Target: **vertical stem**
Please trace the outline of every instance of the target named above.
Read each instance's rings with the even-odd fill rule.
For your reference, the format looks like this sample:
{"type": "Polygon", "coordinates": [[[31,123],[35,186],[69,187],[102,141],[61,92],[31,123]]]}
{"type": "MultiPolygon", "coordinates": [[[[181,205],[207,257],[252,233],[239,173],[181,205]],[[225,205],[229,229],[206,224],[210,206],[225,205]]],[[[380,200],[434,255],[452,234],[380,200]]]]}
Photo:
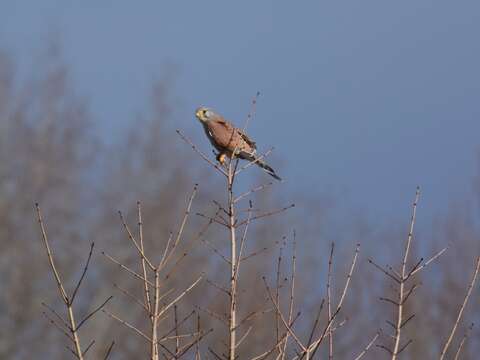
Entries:
{"type": "MultiPolygon", "coordinates": [[[[282,247],[280,247],[280,249],[277,266],[276,290],[275,293],[275,301],[280,308],[279,294],[280,284],[280,270],[282,258],[282,247]]],[[[281,343],[279,343],[280,335],[280,317],[278,313],[276,313],[276,341],[278,344],[279,354],[281,355],[282,354],[282,350],[281,343]]]]}
{"type": "Polygon", "coordinates": [[[175,332],[175,337],[176,335],[175,344],[175,359],[178,359],[177,355],[179,352],[179,345],[180,347],[179,340],[178,323],[177,306],[175,303],[174,308],[174,314],[175,332]]]}
{"type": "Polygon", "coordinates": [[[231,270],[230,293],[230,306],[229,329],[230,338],[229,341],[229,360],[235,360],[236,336],[236,275],[235,277],[236,269],[236,263],[237,259],[236,252],[236,243],[235,220],[234,198],[233,193],[234,170],[232,166],[232,161],[230,161],[228,169],[227,185],[228,195],[229,229],[230,231],[231,253],[231,270]]]}
{"type": "MultiPolygon", "coordinates": [[[[331,246],[331,250],[328,264],[327,287],[327,301],[328,317],[328,321],[331,321],[332,315],[332,311],[331,304],[332,300],[331,295],[331,286],[332,270],[332,266],[334,247],[334,243],[332,242],[331,246]]],[[[333,338],[332,327],[330,327],[328,331],[329,345],[329,360],[333,360],[333,338]]]]}
{"type": "Polygon", "coordinates": [[[151,352],[151,360],[159,360],[158,343],[158,335],[157,330],[158,326],[159,308],[160,299],[159,288],[159,270],[157,267],[154,271],[155,286],[154,293],[154,310],[151,314],[152,321],[151,352]]]}
{"type": "Polygon", "coordinates": [[[73,307],[71,303],[67,303],[68,317],[69,319],[71,332],[73,339],[74,344],[75,346],[75,350],[77,357],[79,360],[83,360],[83,356],[82,352],[79,338],[77,329],[76,328],[76,324],[73,312],[73,307]]]}
{"type": "Polygon", "coordinates": [[[469,285],[463,302],[461,306],[457,316],[456,321],[443,348],[439,358],[441,360],[443,360],[452,340],[454,335],[462,316],[463,312],[468,301],[476,281],[478,274],[480,270],[480,257],[478,257],[476,261],[475,271],[472,276],[472,279],[469,285]]]}
{"type": "MultiPolygon", "coordinates": [[[[73,311],[73,301],[74,295],[72,295],[72,299],[70,299],[65,290],[61,279],[56,267],[51,249],[49,243],[45,227],[43,221],[42,214],[38,203],[36,203],[35,206],[37,214],[38,222],[40,226],[43,241],[47,254],[48,260],[56,282],[58,290],[64,303],[67,308],[67,312],[70,325],[70,330],[72,335],[75,348],[76,355],[79,360],[83,360],[83,356],[79,337],[73,311]]],[[[81,278],[79,283],[80,285],[81,278]]]]}
{"type": "Polygon", "coordinates": [[[394,348],[392,354],[392,360],[396,360],[397,358],[399,348],[400,344],[401,334],[401,327],[403,316],[403,303],[404,291],[404,287],[403,274],[402,277],[401,282],[399,287],[398,306],[398,310],[396,326],[395,331],[395,339],[394,348]]]}
{"type": "MultiPolygon", "coordinates": [[[[199,343],[197,340],[195,347],[196,347],[195,360],[201,360],[200,352],[199,347],[199,343]]],[[[197,314],[197,333],[200,334],[201,327],[200,322],[200,315],[197,314]]]]}
{"type": "Polygon", "coordinates": [[[403,318],[403,312],[404,292],[406,277],[406,266],[413,236],[414,224],[415,224],[416,210],[420,192],[418,186],[413,206],[410,227],[406,244],[405,251],[402,263],[401,275],[399,289],[398,304],[398,312],[395,333],[395,342],[394,347],[392,353],[392,360],[396,360],[398,353],[400,345],[401,335],[401,330],[403,318]]]}
{"type": "Polygon", "coordinates": [[[145,257],[141,254],[145,254],[144,250],[143,237],[143,226],[141,210],[141,204],[138,200],[137,205],[138,219],[139,237],[141,253],[140,255],[141,257],[143,276],[145,280],[144,283],[144,291],[145,303],[147,307],[148,310],[151,311],[150,295],[149,290],[148,279],[146,270],[146,266],[145,257]]]}

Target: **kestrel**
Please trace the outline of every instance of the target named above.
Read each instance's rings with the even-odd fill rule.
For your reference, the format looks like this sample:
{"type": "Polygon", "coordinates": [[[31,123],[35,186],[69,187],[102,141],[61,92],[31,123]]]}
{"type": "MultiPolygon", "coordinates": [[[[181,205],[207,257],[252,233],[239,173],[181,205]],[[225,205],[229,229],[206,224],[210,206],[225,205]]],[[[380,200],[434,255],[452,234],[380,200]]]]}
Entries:
{"type": "Polygon", "coordinates": [[[202,124],[206,134],[211,143],[218,151],[217,159],[222,165],[225,161],[225,157],[235,157],[253,162],[266,171],[270,175],[279,181],[281,179],[270,166],[256,155],[256,143],[250,139],[244,131],[238,128],[218,114],[206,107],[201,107],[196,110],[196,116],[202,124]]]}

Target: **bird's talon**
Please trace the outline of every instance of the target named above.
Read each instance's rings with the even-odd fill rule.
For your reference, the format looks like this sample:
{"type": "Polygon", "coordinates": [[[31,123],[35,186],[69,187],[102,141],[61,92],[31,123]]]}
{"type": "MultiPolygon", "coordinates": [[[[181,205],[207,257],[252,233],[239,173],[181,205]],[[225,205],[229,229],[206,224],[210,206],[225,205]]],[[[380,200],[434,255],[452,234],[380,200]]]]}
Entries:
{"type": "Polygon", "coordinates": [[[217,161],[222,165],[224,165],[226,156],[227,155],[223,153],[219,153],[217,156],[217,161]]]}

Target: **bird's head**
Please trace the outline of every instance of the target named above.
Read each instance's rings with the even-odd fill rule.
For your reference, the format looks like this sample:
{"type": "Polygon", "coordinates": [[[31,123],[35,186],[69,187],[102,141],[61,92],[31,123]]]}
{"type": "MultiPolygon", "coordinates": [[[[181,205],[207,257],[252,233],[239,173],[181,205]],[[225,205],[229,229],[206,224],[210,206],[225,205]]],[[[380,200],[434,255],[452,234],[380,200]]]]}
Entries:
{"type": "Polygon", "coordinates": [[[215,115],[215,114],[211,109],[202,106],[197,109],[195,113],[196,116],[201,123],[206,122],[212,120],[215,115]]]}

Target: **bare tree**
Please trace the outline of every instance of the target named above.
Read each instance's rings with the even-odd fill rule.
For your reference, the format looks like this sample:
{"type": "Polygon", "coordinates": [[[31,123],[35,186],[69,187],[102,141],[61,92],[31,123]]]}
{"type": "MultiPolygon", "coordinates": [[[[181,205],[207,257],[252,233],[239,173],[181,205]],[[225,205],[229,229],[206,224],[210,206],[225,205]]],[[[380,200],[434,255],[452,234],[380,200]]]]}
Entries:
{"type": "Polygon", "coordinates": [[[443,254],[447,249],[445,247],[425,262],[423,258],[416,262],[414,266],[407,270],[407,265],[412,244],[414,227],[415,223],[417,205],[420,194],[420,190],[418,187],[413,204],[412,215],[401,266],[399,271],[388,265],[385,269],[370,258],[369,263],[371,264],[388,278],[398,285],[397,299],[392,299],[388,297],[381,297],[380,300],[389,303],[397,308],[397,316],[394,322],[387,320],[387,324],[393,328],[394,332],[392,336],[394,342],[392,347],[385,345],[377,345],[386,351],[391,355],[392,360],[397,359],[398,355],[414,340],[410,339],[402,345],[401,338],[402,329],[414,318],[415,314],[411,314],[407,316],[404,315],[405,308],[405,304],[412,294],[418,288],[419,284],[415,283],[411,284],[407,290],[408,281],[414,278],[414,275],[425,268],[443,254]]]}
{"type": "MultiPolygon", "coordinates": [[[[141,300],[130,292],[115,285],[127,297],[142,308],[149,321],[149,330],[148,334],[116,315],[106,310],[103,310],[106,314],[131,330],[149,344],[151,360],[158,360],[161,354],[168,359],[179,359],[184,355],[207,334],[213,330],[203,331],[199,327],[195,333],[179,334],[179,326],[193,315],[194,311],[189,314],[184,320],[178,323],[177,312],[177,303],[201,281],[203,275],[201,275],[190,285],[171,299],[167,300],[171,294],[173,289],[166,289],[163,281],[167,280],[176,271],[176,266],[188,253],[177,254],[178,250],[197,190],[196,185],[189,199],[179,230],[176,235],[171,234],[165,244],[165,249],[160,259],[154,263],[151,255],[147,255],[144,245],[142,213],[140,201],[137,203],[138,237],[134,236],[126,222],[121,212],[119,212],[122,224],[129,239],[138,253],[142,270],[140,274],[128,266],[123,264],[108,254],[103,252],[107,258],[131,276],[142,283],[143,299],[141,300]],[[158,331],[160,323],[170,311],[174,311],[175,327],[161,336],[158,331]],[[169,349],[169,342],[174,342],[174,350],[169,349]],[[193,338],[182,345],[183,340],[193,338]]],[[[203,235],[210,223],[203,228],[199,236],[203,235]]]]}
{"type": "MultiPolygon", "coordinates": [[[[68,294],[66,290],[60,274],[57,268],[48,239],[40,208],[38,204],[36,204],[37,219],[40,227],[43,244],[45,248],[50,268],[55,280],[59,294],[65,306],[67,318],[67,320],[56,311],[46,304],[42,303],[46,310],[42,313],[48,319],[51,324],[67,337],[71,343],[65,347],[79,360],[83,360],[85,356],[95,343],[92,339],[88,346],[82,352],[82,345],[80,339],[79,330],[88,320],[105,306],[112,298],[112,295],[108,298],[100,305],[86,315],[81,321],[77,322],[74,313],[74,305],[78,292],[87,272],[93,252],[94,243],[91,244],[90,251],[83,271],[71,294],[68,294]]],[[[114,343],[111,343],[103,359],[107,359],[111,352],[114,343]]]]}

